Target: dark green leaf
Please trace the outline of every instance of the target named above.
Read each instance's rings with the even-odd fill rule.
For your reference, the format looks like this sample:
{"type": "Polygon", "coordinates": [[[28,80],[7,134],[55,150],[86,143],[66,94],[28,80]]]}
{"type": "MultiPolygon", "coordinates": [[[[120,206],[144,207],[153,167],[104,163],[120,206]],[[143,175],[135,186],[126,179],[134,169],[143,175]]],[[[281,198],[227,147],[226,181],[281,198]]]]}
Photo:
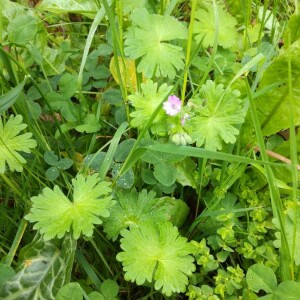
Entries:
{"type": "Polygon", "coordinates": [[[57,167],[51,167],[48,169],[47,170],[45,174],[48,180],[53,181],[57,179],[59,175],[59,171],[57,167]]]}
{"type": "Polygon", "coordinates": [[[11,90],[8,93],[1,96],[0,97],[0,113],[7,110],[9,108],[17,101],[21,94],[24,86],[27,80],[27,78],[25,78],[21,83],[11,90]]]}

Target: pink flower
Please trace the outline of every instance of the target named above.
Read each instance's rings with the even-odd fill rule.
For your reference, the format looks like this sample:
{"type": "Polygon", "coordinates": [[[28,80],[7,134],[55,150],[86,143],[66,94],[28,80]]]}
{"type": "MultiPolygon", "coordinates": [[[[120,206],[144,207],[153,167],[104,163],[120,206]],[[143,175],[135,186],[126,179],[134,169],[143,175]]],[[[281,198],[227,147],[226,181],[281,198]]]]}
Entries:
{"type": "Polygon", "coordinates": [[[172,96],[169,96],[167,101],[163,103],[163,109],[167,112],[165,113],[171,116],[175,116],[180,112],[182,103],[181,102],[179,98],[174,95],[170,95],[172,96]]]}

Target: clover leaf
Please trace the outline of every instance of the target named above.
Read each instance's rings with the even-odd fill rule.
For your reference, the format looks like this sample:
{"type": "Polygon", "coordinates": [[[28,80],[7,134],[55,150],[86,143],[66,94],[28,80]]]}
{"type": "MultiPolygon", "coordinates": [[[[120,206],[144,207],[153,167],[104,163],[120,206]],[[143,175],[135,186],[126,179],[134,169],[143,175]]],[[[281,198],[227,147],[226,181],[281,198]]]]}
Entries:
{"type": "Polygon", "coordinates": [[[73,190],[73,200],[72,203],[56,185],[53,190],[48,187],[44,188],[43,192],[37,196],[32,197],[31,200],[33,203],[30,212],[25,218],[31,222],[36,222],[33,228],[40,230],[40,233],[44,235],[44,240],[49,240],[55,237],[62,238],[66,232],[70,231],[72,225],[73,234],[73,238],[78,239],[81,233],[88,237],[92,236],[94,225],[103,223],[101,217],[109,217],[109,209],[114,203],[108,195],[112,192],[108,182],[101,182],[97,173],[85,177],[80,173],[76,178],[72,180],[73,190]]]}
{"type": "Polygon", "coordinates": [[[168,222],[166,223],[145,223],[140,227],[131,227],[130,230],[125,229],[120,233],[123,237],[121,240],[121,247],[124,251],[117,254],[117,260],[122,262],[125,273],[125,279],[135,282],[139,285],[149,282],[155,281],[154,286],[156,290],[162,289],[162,293],[169,296],[173,293],[177,293],[184,292],[188,283],[188,277],[195,271],[194,258],[190,255],[193,251],[193,246],[187,242],[187,239],[179,236],[178,229],[168,222]]]}
{"type": "Polygon", "coordinates": [[[177,71],[183,69],[184,65],[184,55],[182,47],[173,45],[168,41],[179,39],[186,39],[187,35],[187,30],[184,25],[173,17],[169,16],[163,16],[154,14],[150,15],[145,8],[140,9],[135,9],[132,15],[132,25],[125,34],[125,54],[130,57],[128,58],[135,59],[141,58],[137,68],[137,72],[143,72],[146,77],[159,76],[168,77],[173,80],[177,71]]]}
{"type": "Polygon", "coordinates": [[[11,171],[15,171],[21,172],[23,169],[22,164],[26,163],[26,160],[17,152],[21,151],[26,153],[30,153],[32,151],[29,149],[36,147],[37,144],[35,140],[31,139],[33,133],[27,133],[20,135],[18,135],[21,131],[27,127],[27,125],[22,123],[22,116],[20,115],[15,116],[11,115],[8,120],[4,126],[1,116],[0,119],[0,154],[1,152],[0,161],[0,174],[4,174],[5,170],[5,164],[7,163],[11,171]]]}
{"type": "MultiPolygon", "coordinates": [[[[158,84],[153,82],[152,80],[148,80],[146,83],[142,83],[141,86],[142,93],[138,92],[128,97],[135,109],[136,110],[129,115],[133,118],[131,121],[131,125],[134,127],[143,127],[147,121],[151,116],[157,107],[160,105],[170,92],[173,87],[166,84],[162,84],[158,89],[158,84]]],[[[164,129],[162,122],[165,117],[165,113],[161,110],[158,114],[153,122],[151,127],[152,131],[158,131],[154,128],[161,126],[163,127],[162,130],[164,129]]]]}
{"type": "MultiPolygon", "coordinates": [[[[196,11],[195,16],[196,20],[194,28],[195,38],[198,43],[202,42],[203,47],[206,48],[214,45],[215,35],[216,30],[214,9],[211,4],[205,7],[200,9],[196,11]]],[[[237,37],[237,32],[235,27],[237,23],[234,17],[233,17],[226,11],[222,7],[218,5],[218,18],[219,22],[218,33],[218,44],[224,48],[228,48],[232,46],[236,43],[237,37]]]]}
{"type": "Polygon", "coordinates": [[[215,85],[217,84],[209,79],[202,87],[199,92],[198,96],[189,103],[195,108],[194,116],[187,121],[186,129],[199,148],[205,143],[205,148],[211,150],[222,150],[222,142],[235,144],[236,140],[236,135],[238,135],[239,131],[234,125],[242,124],[244,122],[245,114],[242,101],[240,98],[240,92],[237,90],[224,89],[223,84],[215,85]]]}

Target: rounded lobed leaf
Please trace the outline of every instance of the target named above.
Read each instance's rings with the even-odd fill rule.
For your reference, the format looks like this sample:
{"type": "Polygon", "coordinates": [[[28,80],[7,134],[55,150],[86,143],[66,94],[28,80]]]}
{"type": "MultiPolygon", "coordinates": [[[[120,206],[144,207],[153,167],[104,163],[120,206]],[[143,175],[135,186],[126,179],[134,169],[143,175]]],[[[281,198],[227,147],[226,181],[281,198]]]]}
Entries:
{"type": "Polygon", "coordinates": [[[117,255],[117,260],[122,262],[125,273],[125,279],[134,282],[140,285],[147,281],[150,282],[155,281],[155,290],[161,290],[165,295],[169,296],[173,293],[178,292],[184,292],[188,283],[188,277],[195,269],[194,261],[193,257],[189,255],[193,252],[193,246],[187,242],[187,239],[179,236],[178,229],[168,222],[164,223],[145,223],[139,227],[131,227],[130,230],[124,230],[120,233],[123,237],[121,240],[121,248],[124,250],[117,255]]]}
{"type": "Polygon", "coordinates": [[[109,195],[111,192],[110,183],[100,181],[97,173],[85,177],[80,174],[72,180],[73,188],[73,202],[70,201],[56,185],[53,190],[47,187],[43,190],[42,194],[31,198],[33,203],[30,212],[25,218],[31,222],[36,222],[33,229],[38,229],[44,236],[44,240],[50,240],[56,236],[59,238],[63,237],[65,233],[70,231],[72,226],[74,239],[78,239],[81,233],[89,237],[92,236],[94,224],[102,224],[102,217],[109,217],[109,209],[114,203],[109,195]]]}

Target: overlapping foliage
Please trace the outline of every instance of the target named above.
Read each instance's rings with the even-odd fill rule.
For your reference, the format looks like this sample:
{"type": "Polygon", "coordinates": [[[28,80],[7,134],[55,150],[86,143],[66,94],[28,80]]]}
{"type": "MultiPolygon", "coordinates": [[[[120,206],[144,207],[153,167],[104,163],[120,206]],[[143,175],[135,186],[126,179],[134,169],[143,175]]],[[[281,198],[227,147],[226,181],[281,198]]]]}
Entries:
{"type": "Polygon", "coordinates": [[[100,1],[64,0],[20,1],[1,0],[0,8],[0,160],[0,298],[7,299],[180,299],[294,299],[299,296],[300,284],[298,280],[300,258],[299,247],[299,130],[299,16],[297,4],[290,1],[229,1],[207,0],[178,1],[148,0],[100,1]]]}

